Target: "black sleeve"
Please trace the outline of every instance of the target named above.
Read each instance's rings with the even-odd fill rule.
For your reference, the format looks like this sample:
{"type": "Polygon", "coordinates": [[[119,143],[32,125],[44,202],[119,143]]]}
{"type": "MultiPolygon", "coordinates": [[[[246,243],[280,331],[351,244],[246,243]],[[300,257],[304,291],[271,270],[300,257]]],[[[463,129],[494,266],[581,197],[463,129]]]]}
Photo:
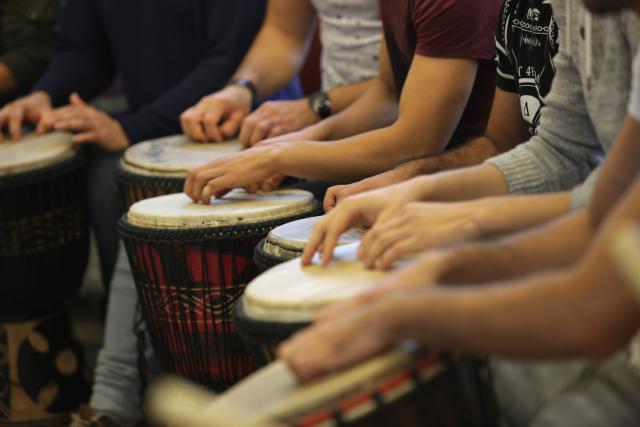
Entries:
{"type": "Polygon", "coordinates": [[[509,7],[512,2],[511,0],[505,0],[499,15],[495,41],[496,47],[496,84],[499,88],[508,92],[516,93],[518,90],[518,86],[516,78],[516,71],[511,57],[509,53],[509,45],[511,41],[508,39],[509,35],[508,27],[510,24],[510,18],[509,7]]]}

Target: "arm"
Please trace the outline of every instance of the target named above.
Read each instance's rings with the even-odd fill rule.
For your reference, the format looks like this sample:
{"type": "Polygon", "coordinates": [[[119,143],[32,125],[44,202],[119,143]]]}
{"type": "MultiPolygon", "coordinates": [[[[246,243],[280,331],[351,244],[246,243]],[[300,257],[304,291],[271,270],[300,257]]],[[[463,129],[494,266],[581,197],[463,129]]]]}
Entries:
{"type": "Polygon", "coordinates": [[[447,170],[474,166],[504,150],[508,150],[529,138],[528,127],[522,118],[520,110],[519,96],[515,93],[496,88],[493,104],[485,134],[463,145],[440,155],[432,156],[408,162],[386,172],[349,185],[336,186],[329,189],[325,197],[324,206],[326,211],[333,209],[341,200],[356,194],[381,188],[408,180],[417,176],[431,174],[447,170]]]}
{"type": "MultiPolygon", "coordinates": [[[[235,72],[235,77],[247,79],[255,84],[257,89],[257,98],[267,97],[286,85],[295,75],[303,64],[315,26],[315,13],[309,0],[269,0],[265,21],[251,47],[235,72]]],[[[187,135],[197,141],[219,141],[235,136],[239,131],[244,119],[251,111],[253,99],[251,91],[244,87],[234,85],[230,85],[214,93],[204,97],[195,105],[184,112],[181,117],[182,128],[187,135]]],[[[241,139],[244,145],[251,145],[251,133],[245,132],[241,139]]]]}
{"type": "Polygon", "coordinates": [[[46,67],[54,52],[56,39],[54,27],[57,23],[60,7],[56,0],[35,0],[27,2],[23,0],[10,0],[3,6],[0,42],[0,51],[4,52],[0,57],[0,94],[9,94],[16,91],[24,91],[29,89],[39,77],[46,67]]]}
{"type": "Polygon", "coordinates": [[[280,354],[302,379],[309,379],[356,363],[408,339],[417,340],[429,348],[520,358],[571,358],[580,357],[603,358],[623,347],[638,329],[640,316],[635,299],[610,259],[607,240],[624,222],[640,220],[640,180],[636,180],[633,189],[611,214],[586,255],[576,267],[562,271],[544,273],[509,282],[497,282],[481,287],[432,287],[410,292],[401,292],[375,299],[365,306],[337,317],[318,322],[283,345],[280,354]]]}
{"type": "Polygon", "coordinates": [[[628,189],[637,175],[637,165],[640,160],[640,148],[637,143],[637,135],[640,135],[640,122],[629,116],[624,121],[623,126],[610,154],[603,167],[588,211],[577,213],[560,221],[526,233],[509,237],[496,242],[471,244],[459,249],[451,249],[450,265],[444,277],[447,282],[456,281],[460,282],[488,280],[500,277],[513,277],[543,268],[555,268],[564,266],[576,260],[583,252],[593,233],[628,189]]]}
{"type": "MultiPolygon", "coordinates": [[[[398,120],[390,126],[346,139],[324,143],[296,143],[289,148],[280,151],[276,157],[276,166],[281,173],[304,178],[331,181],[353,180],[385,171],[410,158],[440,153],[445,148],[452,136],[461,117],[474,84],[477,67],[477,62],[469,60],[445,59],[415,56],[400,99],[398,120]],[[426,87],[430,96],[423,96],[426,87]]],[[[361,122],[366,121],[366,111],[361,111],[361,122]]],[[[390,81],[388,74],[382,81],[390,81]]]]}
{"type": "Polygon", "coordinates": [[[161,136],[180,132],[179,116],[185,109],[194,104],[203,96],[224,87],[240,61],[249,41],[247,37],[246,19],[257,19],[251,2],[224,2],[217,2],[207,8],[208,16],[204,18],[208,23],[208,50],[205,57],[196,68],[186,75],[174,86],[155,100],[138,111],[117,118],[118,119],[132,143],[161,136]]]}
{"type": "Polygon", "coordinates": [[[105,87],[111,83],[115,76],[116,69],[111,48],[101,21],[98,2],[94,0],[68,0],[64,10],[60,26],[61,30],[58,50],[45,73],[34,88],[34,92],[41,91],[46,92],[50,96],[54,107],[67,104],[69,96],[74,92],[78,92],[83,99],[91,99],[101,92],[105,87]]]}

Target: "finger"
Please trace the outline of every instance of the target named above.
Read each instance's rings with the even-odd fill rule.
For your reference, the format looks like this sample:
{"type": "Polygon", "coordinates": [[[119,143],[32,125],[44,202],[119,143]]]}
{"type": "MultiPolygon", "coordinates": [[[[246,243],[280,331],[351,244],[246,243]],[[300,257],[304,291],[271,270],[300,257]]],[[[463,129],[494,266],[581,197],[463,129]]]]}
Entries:
{"type": "Polygon", "coordinates": [[[9,113],[10,107],[6,106],[0,110],[0,141],[4,140],[4,136],[2,130],[4,127],[8,125],[9,119],[9,113]]]}
{"type": "Polygon", "coordinates": [[[203,118],[203,127],[204,127],[207,140],[215,142],[222,142],[224,139],[222,134],[219,128],[219,123],[222,118],[222,110],[218,109],[217,110],[206,112],[203,118]]]}
{"type": "Polygon", "coordinates": [[[99,140],[99,136],[97,132],[95,131],[87,131],[89,132],[84,132],[73,136],[72,139],[73,142],[78,144],[91,143],[97,142],[99,140]]]}
{"type": "Polygon", "coordinates": [[[254,184],[252,184],[246,187],[245,186],[245,191],[246,191],[251,194],[257,193],[261,188],[261,185],[256,183],[254,184]]]}
{"type": "Polygon", "coordinates": [[[53,128],[55,123],[62,120],[70,119],[80,117],[85,115],[81,114],[77,108],[69,107],[63,107],[58,109],[46,112],[42,116],[38,124],[36,129],[37,133],[41,134],[49,131],[53,128]]]}
{"type": "Polygon", "coordinates": [[[266,192],[270,192],[274,191],[278,188],[279,188],[282,182],[284,181],[285,177],[281,175],[277,175],[270,178],[266,181],[264,182],[262,186],[262,190],[266,192]]]}
{"type": "Polygon", "coordinates": [[[388,247],[410,236],[403,227],[396,227],[395,224],[375,227],[366,234],[361,243],[362,256],[360,258],[364,265],[368,268],[372,268],[375,266],[376,262],[388,247]]]}
{"type": "Polygon", "coordinates": [[[336,205],[337,197],[337,193],[345,186],[340,185],[334,186],[329,188],[326,193],[323,202],[323,206],[325,213],[330,212],[336,205]]]}
{"type": "Polygon", "coordinates": [[[91,130],[92,127],[88,121],[84,118],[74,118],[61,120],[55,122],[53,128],[57,130],[78,131],[84,131],[91,130]]]}
{"type": "Polygon", "coordinates": [[[250,143],[252,146],[265,139],[272,128],[274,124],[274,120],[266,119],[259,122],[254,128],[253,132],[251,136],[251,141],[250,143]]]}
{"type": "Polygon", "coordinates": [[[205,142],[207,138],[202,125],[202,115],[194,108],[193,108],[186,111],[181,117],[181,123],[183,131],[188,137],[194,141],[205,142]]]}
{"type": "Polygon", "coordinates": [[[187,193],[195,200],[205,201],[210,199],[210,193],[208,199],[205,194],[203,198],[203,191],[208,182],[218,176],[219,172],[218,168],[214,166],[210,166],[210,167],[197,173],[194,179],[193,184],[191,191],[187,193]]]}
{"type": "Polygon", "coordinates": [[[220,127],[220,130],[225,138],[228,139],[236,136],[239,130],[243,120],[245,116],[243,112],[239,111],[234,111],[224,122],[220,127]]]}
{"type": "Polygon", "coordinates": [[[304,267],[310,265],[314,255],[317,253],[321,243],[324,241],[324,236],[326,232],[326,229],[330,220],[330,216],[325,216],[315,225],[307,243],[305,246],[303,253],[301,257],[301,262],[304,267]]]}
{"type": "Polygon", "coordinates": [[[70,103],[73,105],[80,107],[88,107],[88,106],[82,99],[79,95],[79,94],[75,92],[71,94],[70,99],[70,103]]]}
{"type": "Polygon", "coordinates": [[[9,119],[9,132],[11,136],[15,141],[21,138],[21,128],[23,120],[23,111],[21,107],[15,106],[11,111],[9,119]]]}
{"type": "Polygon", "coordinates": [[[353,213],[351,209],[347,208],[334,217],[329,225],[325,234],[323,243],[322,264],[323,266],[327,266],[332,259],[334,250],[338,243],[340,236],[350,228],[352,223],[353,213]]]}
{"type": "Polygon", "coordinates": [[[267,134],[267,138],[272,138],[280,136],[289,133],[289,132],[284,126],[280,125],[276,125],[271,128],[271,129],[268,135],[267,134]]]}
{"type": "Polygon", "coordinates": [[[239,188],[243,186],[243,184],[239,182],[235,182],[234,177],[227,171],[222,174],[214,179],[210,180],[207,185],[212,194],[216,195],[217,198],[221,198],[222,196],[228,193],[235,188],[239,188]]]}
{"type": "Polygon", "coordinates": [[[242,126],[240,131],[239,140],[243,147],[251,147],[251,137],[253,133],[254,128],[257,123],[257,117],[255,113],[250,115],[242,121],[242,126]]]}
{"type": "Polygon", "coordinates": [[[384,271],[389,270],[396,262],[406,256],[412,255],[416,249],[414,242],[411,240],[402,240],[390,245],[379,258],[376,263],[375,268],[384,271]]]}

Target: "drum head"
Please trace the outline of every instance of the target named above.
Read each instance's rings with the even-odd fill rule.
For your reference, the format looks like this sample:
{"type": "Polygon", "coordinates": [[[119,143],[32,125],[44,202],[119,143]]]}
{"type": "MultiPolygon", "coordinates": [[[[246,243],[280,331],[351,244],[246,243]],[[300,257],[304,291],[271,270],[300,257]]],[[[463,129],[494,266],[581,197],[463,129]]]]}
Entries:
{"type": "Polygon", "coordinates": [[[322,267],[316,258],[314,265],[303,268],[299,259],[292,260],[268,270],[249,284],[243,297],[245,313],[250,319],[275,322],[306,322],[311,321],[317,311],[326,306],[352,297],[370,288],[388,273],[365,269],[357,259],[356,255],[358,244],[339,247],[335,250],[334,258],[328,267],[322,267]]]}
{"type": "Polygon", "coordinates": [[[45,167],[69,158],[75,154],[75,150],[72,142],[72,138],[71,134],[60,132],[53,132],[42,135],[37,135],[33,133],[26,135],[19,141],[10,141],[0,143],[0,176],[12,174],[45,167]]]}
{"type": "Polygon", "coordinates": [[[129,224],[140,227],[158,229],[192,229],[247,225],[264,223],[288,217],[294,217],[315,210],[316,203],[311,193],[300,190],[283,190],[270,193],[250,194],[242,190],[234,190],[221,199],[212,199],[209,205],[195,203],[184,193],[175,194],[148,199],[136,203],[131,207],[127,216],[129,224]]]}
{"type": "MultiPolygon", "coordinates": [[[[308,241],[315,226],[323,216],[317,216],[299,220],[283,225],[272,230],[268,236],[264,246],[264,251],[272,256],[290,258],[291,253],[302,253],[308,241]]],[[[364,233],[363,229],[352,229],[343,234],[338,241],[338,245],[343,245],[356,243],[360,242],[364,233]]]]}
{"type": "Polygon", "coordinates": [[[127,149],[123,157],[122,167],[137,173],[160,174],[185,174],[190,169],[204,164],[223,156],[241,151],[242,147],[238,141],[230,141],[219,143],[198,143],[191,141],[184,135],[176,135],[168,137],[142,142],[127,149]]]}

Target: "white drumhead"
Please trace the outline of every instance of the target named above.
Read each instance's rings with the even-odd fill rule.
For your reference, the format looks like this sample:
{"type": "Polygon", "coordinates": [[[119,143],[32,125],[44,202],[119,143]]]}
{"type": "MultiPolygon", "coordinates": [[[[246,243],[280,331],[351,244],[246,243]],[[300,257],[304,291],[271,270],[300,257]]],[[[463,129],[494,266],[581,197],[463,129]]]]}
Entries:
{"type": "Polygon", "coordinates": [[[312,266],[303,268],[298,258],[272,268],[255,279],[247,286],[243,298],[245,314],[250,318],[256,320],[287,323],[311,321],[318,310],[331,304],[348,299],[370,288],[388,273],[366,269],[357,259],[356,252],[360,244],[352,244],[336,248],[334,258],[328,267],[319,266],[317,256],[312,266]]]}
{"type": "MultiPolygon", "coordinates": [[[[299,256],[308,242],[311,234],[315,226],[322,217],[318,216],[299,220],[279,226],[270,232],[264,244],[263,250],[271,255],[288,259],[292,257],[299,256]]],[[[352,229],[343,234],[338,241],[338,245],[345,245],[360,242],[364,233],[363,229],[352,229]]]]}
{"type": "Polygon", "coordinates": [[[174,174],[178,173],[184,175],[190,169],[204,164],[223,156],[241,151],[242,147],[238,141],[230,141],[219,143],[197,143],[190,140],[185,135],[176,135],[168,137],[138,143],[127,149],[123,157],[123,168],[137,173],[139,169],[148,173],[169,174],[174,174]]]}
{"type": "Polygon", "coordinates": [[[0,142],[0,175],[6,175],[35,169],[48,166],[66,159],[74,155],[75,151],[72,141],[72,137],[70,133],[57,132],[54,132],[42,135],[37,135],[33,133],[26,135],[19,141],[14,141],[0,142]]]}
{"type": "Polygon", "coordinates": [[[270,193],[250,194],[242,190],[234,190],[221,199],[212,198],[210,205],[195,203],[184,193],[180,193],[157,197],[140,201],[132,205],[128,213],[128,223],[141,227],[165,229],[196,228],[205,228],[260,223],[308,213],[315,209],[315,201],[311,193],[300,190],[282,190],[270,193]]]}

